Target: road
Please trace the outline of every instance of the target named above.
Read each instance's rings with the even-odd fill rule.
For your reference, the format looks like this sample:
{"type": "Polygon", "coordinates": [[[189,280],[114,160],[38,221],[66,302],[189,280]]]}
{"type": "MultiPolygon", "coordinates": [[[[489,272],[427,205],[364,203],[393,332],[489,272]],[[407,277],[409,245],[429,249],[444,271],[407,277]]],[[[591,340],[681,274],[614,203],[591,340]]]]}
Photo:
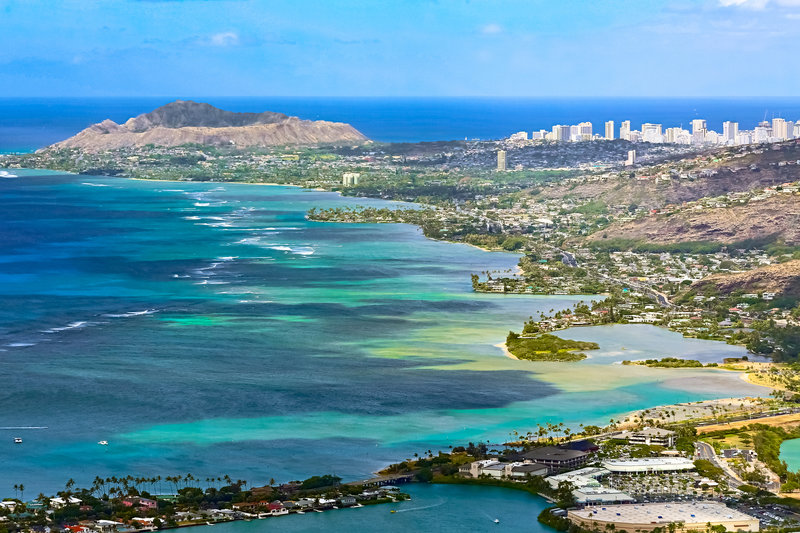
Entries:
{"type": "MultiPolygon", "coordinates": [[[[603,274],[597,274],[602,278],[616,284],[627,285],[642,291],[651,293],[661,307],[669,308],[674,307],[665,294],[656,290],[648,285],[634,281],[617,279],[603,274]]],[[[562,249],[553,247],[553,249],[562,255],[562,263],[570,267],[578,267],[578,262],[573,254],[562,249]]]]}
{"type": "Polygon", "coordinates": [[[695,442],[696,459],[704,459],[721,468],[725,474],[728,485],[732,488],[736,488],[745,483],[740,479],[736,475],[724,461],[720,461],[715,452],[712,446],[702,441],[695,442]]]}

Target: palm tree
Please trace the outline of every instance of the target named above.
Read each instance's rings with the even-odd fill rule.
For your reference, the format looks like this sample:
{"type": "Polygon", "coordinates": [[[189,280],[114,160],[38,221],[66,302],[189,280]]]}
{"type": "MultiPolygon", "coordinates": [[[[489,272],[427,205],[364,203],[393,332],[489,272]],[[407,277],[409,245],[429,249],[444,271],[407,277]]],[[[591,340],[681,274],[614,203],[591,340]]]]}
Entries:
{"type": "Polygon", "coordinates": [[[15,498],[17,498],[19,487],[19,485],[14,483],[13,488],[15,492],[15,498]]]}
{"type": "Polygon", "coordinates": [[[24,485],[22,484],[20,484],[18,488],[19,488],[20,494],[20,499],[24,500],[24,485]]]}

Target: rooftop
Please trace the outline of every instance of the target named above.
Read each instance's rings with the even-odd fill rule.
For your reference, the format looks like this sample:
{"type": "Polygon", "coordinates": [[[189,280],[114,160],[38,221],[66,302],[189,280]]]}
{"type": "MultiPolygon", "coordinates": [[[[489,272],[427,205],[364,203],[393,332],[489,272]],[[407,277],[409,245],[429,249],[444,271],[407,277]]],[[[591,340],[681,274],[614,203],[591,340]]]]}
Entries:
{"type": "Polygon", "coordinates": [[[716,502],[695,502],[687,503],[673,502],[667,503],[630,504],[591,507],[573,512],[577,517],[620,523],[634,523],[632,524],[681,522],[690,523],[703,523],[736,520],[749,521],[755,518],[716,502]]]}
{"type": "Polygon", "coordinates": [[[660,467],[673,468],[694,469],[694,464],[692,460],[682,457],[654,457],[650,458],[618,459],[609,459],[602,462],[603,467],[613,471],[616,468],[658,468],[660,467]]]}
{"type": "Polygon", "coordinates": [[[524,457],[535,461],[547,460],[554,461],[565,461],[580,458],[586,456],[587,453],[577,450],[566,449],[553,446],[545,446],[547,447],[534,448],[523,454],[524,457]]]}
{"type": "Polygon", "coordinates": [[[658,428],[646,428],[641,430],[633,432],[629,435],[633,436],[635,435],[655,437],[665,437],[675,435],[674,431],[658,428]]]}

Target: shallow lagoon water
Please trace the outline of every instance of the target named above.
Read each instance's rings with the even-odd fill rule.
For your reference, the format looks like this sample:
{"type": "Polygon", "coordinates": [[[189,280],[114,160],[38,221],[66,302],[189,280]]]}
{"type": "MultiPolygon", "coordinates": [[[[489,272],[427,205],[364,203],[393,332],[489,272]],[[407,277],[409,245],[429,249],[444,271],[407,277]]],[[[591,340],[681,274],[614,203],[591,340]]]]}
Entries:
{"type": "MultiPolygon", "coordinates": [[[[402,488],[413,496],[411,500],[395,504],[378,505],[354,509],[344,509],[325,512],[215,525],[214,533],[251,533],[268,531],[295,532],[330,531],[434,531],[442,533],[457,532],[550,532],[554,530],[537,522],[538,514],[549,505],[542,499],[521,491],[490,487],[435,485],[413,485],[402,488]]],[[[192,533],[204,532],[208,529],[194,528],[186,530],[192,533]]]]}
{"type": "MultiPolygon", "coordinates": [[[[495,345],[532,314],[573,304],[581,298],[472,294],[469,274],[488,269],[509,269],[517,256],[429,240],[407,225],[325,224],[306,221],[303,214],[312,206],[387,205],[391,203],[286,187],[233,184],[148,182],[17,170],[20,177],[0,181],[0,283],[0,331],[1,427],[46,426],[46,430],[0,430],[0,479],[23,484],[32,492],[57,490],[71,476],[80,484],[98,475],[167,475],[190,472],[197,477],[228,475],[258,483],[332,472],[352,480],[416,452],[474,440],[500,441],[516,430],[524,432],[543,422],[601,423],[632,410],[659,404],[762,392],[726,372],[652,369],[614,365],[620,346],[613,328],[585,328],[580,335],[597,335],[602,350],[578,364],[538,364],[507,359],[495,345]],[[14,435],[25,438],[22,446],[12,444],[14,435]]],[[[723,358],[736,349],[720,343],[687,340],[651,327],[624,330],[626,349],[646,355],[723,358]]]]}
{"type": "Polygon", "coordinates": [[[782,442],[780,449],[780,459],[786,462],[789,470],[794,472],[800,470],[800,439],[790,439],[782,442]]]}

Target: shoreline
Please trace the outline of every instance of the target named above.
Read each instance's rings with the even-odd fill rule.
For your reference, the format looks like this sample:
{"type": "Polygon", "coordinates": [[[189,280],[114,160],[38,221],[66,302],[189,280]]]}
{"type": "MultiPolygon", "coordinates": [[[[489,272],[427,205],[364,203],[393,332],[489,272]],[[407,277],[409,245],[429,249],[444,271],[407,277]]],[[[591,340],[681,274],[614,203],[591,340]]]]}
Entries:
{"type": "Polygon", "coordinates": [[[509,351],[505,342],[500,343],[493,345],[498,348],[502,351],[505,356],[511,359],[519,361],[520,359],[509,351]]]}

